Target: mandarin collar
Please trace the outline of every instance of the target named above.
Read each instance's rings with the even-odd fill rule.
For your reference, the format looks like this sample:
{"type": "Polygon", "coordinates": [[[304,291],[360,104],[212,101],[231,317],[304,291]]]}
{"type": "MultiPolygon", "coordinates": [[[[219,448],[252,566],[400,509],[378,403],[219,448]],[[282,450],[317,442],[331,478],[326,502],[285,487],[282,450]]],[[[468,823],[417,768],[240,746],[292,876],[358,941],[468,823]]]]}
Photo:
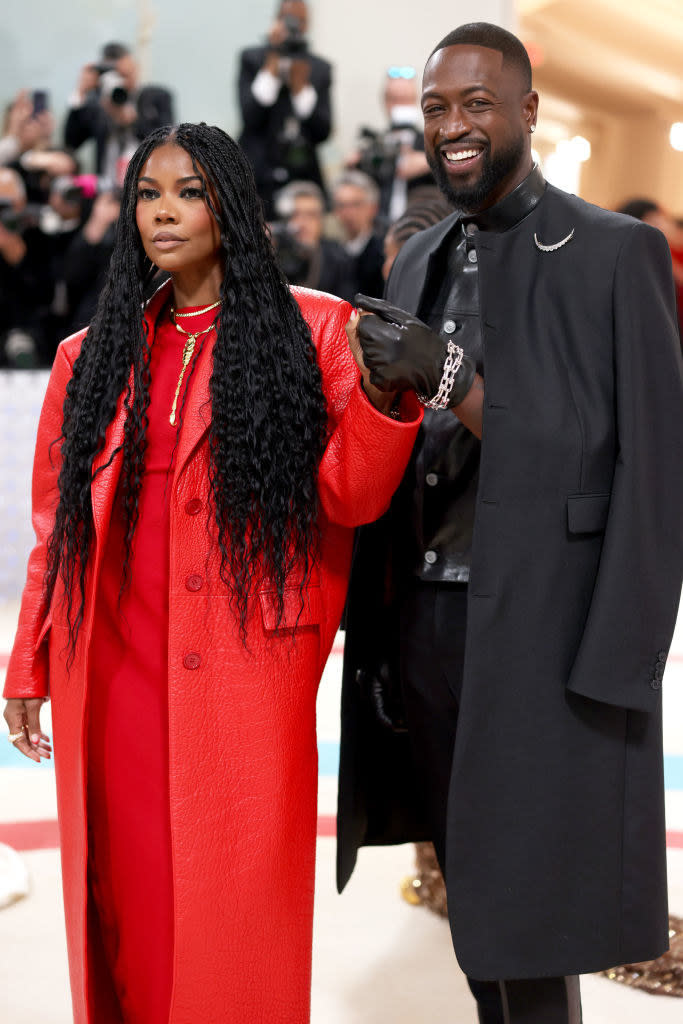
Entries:
{"type": "Polygon", "coordinates": [[[532,211],[541,199],[546,189],[546,183],[539,165],[535,164],[530,173],[513,191],[505,196],[494,205],[475,214],[462,214],[460,222],[466,230],[469,223],[484,231],[504,232],[516,225],[532,211]]]}

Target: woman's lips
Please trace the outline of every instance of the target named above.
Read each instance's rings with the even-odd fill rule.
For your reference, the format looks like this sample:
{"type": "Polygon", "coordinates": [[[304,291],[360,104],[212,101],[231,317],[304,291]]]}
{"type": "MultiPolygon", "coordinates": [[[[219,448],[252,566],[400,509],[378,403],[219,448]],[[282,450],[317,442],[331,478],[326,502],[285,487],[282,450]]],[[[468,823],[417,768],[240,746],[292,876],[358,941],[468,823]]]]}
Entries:
{"type": "Polygon", "coordinates": [[[171,235],[160,235],[153,238],[153,245],[157,248],[163,250],[168,250],[173,249],[183,244],[187,240],[171,235]]]}

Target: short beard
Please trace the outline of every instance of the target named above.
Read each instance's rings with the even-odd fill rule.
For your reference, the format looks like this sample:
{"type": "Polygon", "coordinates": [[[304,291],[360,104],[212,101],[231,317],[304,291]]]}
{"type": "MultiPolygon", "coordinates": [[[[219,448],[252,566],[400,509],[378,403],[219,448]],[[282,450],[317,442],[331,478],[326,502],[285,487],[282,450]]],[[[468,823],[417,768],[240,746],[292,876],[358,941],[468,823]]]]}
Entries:
{"type": "Polygon", "coordinates": [[[438,154],[429,154],[427,158],[438,187],[451,204],[465,212],[476,212],[484,206],[491,193],[522,161],[525,149],[525,139],[521,136],[506,149],[502,150],[492,159],[488,148],[484,151],[482,171],[478,180],[473,184],[468,186],[454,187],[438,154]]]}

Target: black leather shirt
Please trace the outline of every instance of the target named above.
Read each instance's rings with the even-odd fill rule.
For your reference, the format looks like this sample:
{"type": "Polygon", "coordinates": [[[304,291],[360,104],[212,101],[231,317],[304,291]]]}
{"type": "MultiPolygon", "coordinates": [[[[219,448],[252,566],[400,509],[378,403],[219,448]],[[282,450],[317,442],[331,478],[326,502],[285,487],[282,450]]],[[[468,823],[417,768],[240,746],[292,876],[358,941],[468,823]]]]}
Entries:
{"type": "MultiPolygon", "coordinates": [[[[413,573],[426,581],[465,582],[469,580],[471,546],[479,468],[480,442],[450,411],[425,410],[425,416],[399,496],[398,507],[411,521],[401,533],[412,538],[409,564],[413,573]]],[[[475,215],[462,215],[444,239],[432,263],[433,269],[426,282],[418,314],[442,338],[455,340],[476,363],[478,372],[485,376],[483,343],[479,315],[478,270],[474,239],[479,230],[504,231],[519,223],[538,203],[545,189],[545,181],[539,168],[535,167],[518,187],[494,206],[475,215]]]]}

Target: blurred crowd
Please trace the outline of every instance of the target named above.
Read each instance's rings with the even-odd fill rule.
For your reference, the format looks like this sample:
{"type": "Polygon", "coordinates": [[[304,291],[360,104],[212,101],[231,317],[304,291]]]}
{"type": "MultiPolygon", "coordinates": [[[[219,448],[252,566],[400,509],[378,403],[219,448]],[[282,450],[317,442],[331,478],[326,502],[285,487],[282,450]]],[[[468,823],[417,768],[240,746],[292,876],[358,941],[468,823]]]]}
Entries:
{"type": "MultiPolygon", "coordinates": [[[[356,146],[344,158],[342,171],[331,181],[323,174],[317,148],[333,133],[331,63],[310,51],[308,40],[308,8],[304,0],[283,0],[261,45],[244,49],[239,58],[238,96],[242,122],[240,141],[251,162],[271,233],[284,272],[292,283],[325,290],[351,301],[356,292],[380,297],[391,262],[407,235],[451,213],[435,184],[424,153],[417,76],[414,67],[396,65],[377,72],[386,118],[382,126],[359,125],[356,146]]],[[[92,316],[113,247],[115,227],[120,211],[120,189],[128,162],[140,140],[151,131],[176,120],[172,92],[161,86],[140,83],[136,59],[127,45],[106,43],[97,60],[80,69],[63,125],[58,129],[45,91],[21,91],[6,109],[0,137],[0,367],[50,366],[59,340],[86,325],[92,316]]],[[[670,240],[681,317],[683,313],[683,226],[649,199],[635,199],[622,211],[656,224],[670,240]]]]}

